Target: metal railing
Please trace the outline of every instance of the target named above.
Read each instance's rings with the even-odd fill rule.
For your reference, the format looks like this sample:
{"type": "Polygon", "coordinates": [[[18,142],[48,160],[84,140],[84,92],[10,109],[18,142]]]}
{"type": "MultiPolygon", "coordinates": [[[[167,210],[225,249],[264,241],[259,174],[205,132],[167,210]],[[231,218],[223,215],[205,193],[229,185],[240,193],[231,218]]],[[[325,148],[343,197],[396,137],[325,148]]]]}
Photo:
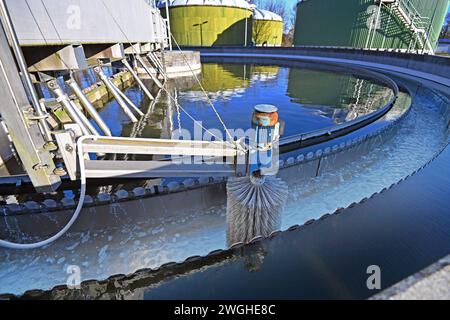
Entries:
{"type": "MultiPolygon", "coordinates": [[[[433,31],[432,22],[430,17],[423,16],[416,8],[414,4],[409,0],[397,0],[394,4],[404,13],[410,25],[409,26],[414,33],[417,41],[419,41],[421,48],[433,54],[434,51],[430,42],[429,36],[433,31]]],[[[411,46],[413,44],[410,44],[410,49],[412,49],[411,46]]]]}
{"type": "Polygon", "coordinates": [[[407,15],[410,20],[417,29],[421,29],[425,30],[428,25],[429,21],[430,23],[430,18],[425,16],[422,16],[411,1],[409,0],[397,0],[398,5],[400,6],[407,15]]]}

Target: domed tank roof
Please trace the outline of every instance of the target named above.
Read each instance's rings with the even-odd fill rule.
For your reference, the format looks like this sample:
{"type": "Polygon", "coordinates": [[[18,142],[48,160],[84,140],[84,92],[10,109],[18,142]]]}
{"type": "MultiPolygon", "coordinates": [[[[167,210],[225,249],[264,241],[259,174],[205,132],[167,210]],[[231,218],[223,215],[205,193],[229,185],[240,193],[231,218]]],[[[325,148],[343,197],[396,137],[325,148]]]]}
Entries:
{"type": "Polygon", "coordinates": [[[282,22],[283,20],[281,16],[270,11],[256,8],[254,10],[253,20],[263,20],[280,21],[282,22]]]}
{"type": "Polygon", "coordinates": [[[247,1],[243,0],[163,0],[158,3],[158,7],[162,8],[166,6],[166,1],[170,7],[181,6],[196,6],[194,5],[203,6],[219,6],[234,7],[247,9],[251,10],[251,5],[247,1]]]}

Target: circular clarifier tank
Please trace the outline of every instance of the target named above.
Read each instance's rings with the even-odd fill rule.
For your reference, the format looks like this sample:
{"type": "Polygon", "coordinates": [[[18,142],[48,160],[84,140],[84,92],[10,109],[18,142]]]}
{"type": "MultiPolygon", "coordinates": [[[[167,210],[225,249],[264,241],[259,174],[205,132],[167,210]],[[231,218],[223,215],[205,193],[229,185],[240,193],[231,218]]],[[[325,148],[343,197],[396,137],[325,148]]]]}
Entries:
{"type": "MultiPolygon", "coordinates": [[[[204,61],[200,85],[191,77],[169,81],[166,93],[162,92],[154,103],[149,102],[136,86],[124,92],[146,113],[144,120],[137,125],[128,121],[114,102],[105,103],[100,112],[116,135],[155,138],[170,138],[174,132],[184,129],[195,137],[198,126],[193,123],[191,117],[202,122],[202,126],[222,135],[225,130],[211,106],[211,101],[229,129],[250,129],[251,117],[255,105],[268,104],[276,107],[284,128],[280,149],[294,137],[354,124],[386,110],[383,114],[358,129],[311,146],[291,148],[280,155],[281,169],[279,175],[289,186],[289,198],[280,218],[282,231],[347,206],[388,187],[411,174],[441,152],[448,142],[448,123],[450,116],[440,99],[448,99],[444,95],[400,76],[388,81],[385,76],[353,67],[314,63],[289,64],[261,63],[238,64],[218,59],[204,61]]],[[[221,177],[204,177],[197,179],[169,179],[129,182],[91,187],[89,191],[92,201],[90,206],[84,210],[79,224],[60,240],[49,247],[38,250],[23,252],[0,249],[0,292],[19,294],[31,289],[47,289],[66,282],[68,266],[75,265],[80,267],[82,280],[93,279],[105,279],[114,274],[128,274],[144,268],[157,268],[164,264],[197,255],[203,256],[214,250],[228,248],[227,237],[225,182],[221,177]]],[[[71,208],[61,212],[32,213],[5,215],[1,221],[3,233],[1,238],[26,237],[31,240],[36,238],[29,229],[23,229],[24,217],[36,225],[48,224],[52,228],[58,228],[60,219],[70,214],[71,208]]],[[[8,204],[39,201],[31,195],[5,196],[2,200],[8,204]]],[[[58,205],[69,197],[77,198],[76,192],[51,195],[58,205]]]]}

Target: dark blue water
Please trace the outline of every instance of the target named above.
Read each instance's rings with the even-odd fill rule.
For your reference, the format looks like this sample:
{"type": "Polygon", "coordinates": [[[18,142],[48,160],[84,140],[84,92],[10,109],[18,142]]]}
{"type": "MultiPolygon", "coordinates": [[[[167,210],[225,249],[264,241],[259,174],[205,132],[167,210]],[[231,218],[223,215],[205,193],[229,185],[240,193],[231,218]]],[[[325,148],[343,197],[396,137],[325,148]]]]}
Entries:
{"type": "Polygon", "coordinates": [[[207,258],[190,269],[188,263],[185,270],[167,274],[166,281],[156,284],[156,276],[149,274],[146,285],[134,289],[133,293],[145,299],[332,299],[366,299],[377,293],[367,288],[367,268],[372,265],[381,267],[381,285],[384,290],[410,275],[419,271],[450,253],[450,205],[448,198],[450,191],[450,147],[443,154],[427,168],[389,191],[353,208],[303,229],[285,233],[273,239],[241,249],[234,250],[217,261],[213,258],[207,258]]]}

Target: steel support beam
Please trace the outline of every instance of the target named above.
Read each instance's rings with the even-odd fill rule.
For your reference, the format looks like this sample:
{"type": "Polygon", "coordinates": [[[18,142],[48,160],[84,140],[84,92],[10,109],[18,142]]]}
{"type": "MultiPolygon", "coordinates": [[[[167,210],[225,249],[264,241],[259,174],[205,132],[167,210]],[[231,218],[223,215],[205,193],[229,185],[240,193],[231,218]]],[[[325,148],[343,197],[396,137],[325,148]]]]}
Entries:
{"type": "Polygon", "coordinates": [[[153,101],[154,99],[153,95],[151,94],[149,90],[145,85],[133,68],[132,68],[127,59],[123,59],[122,62],[125,67],[131,74],[140,87],[147,96],[149,99],[153,101]]]}
{"type": "Polygon", "coordinates": [[[93,134],[96,135],[100,135],[95,128],[78,108],[70,99],[67,95],[59,86],[56,80],[53,80],[47,83],[50,90],[55,94],[58,100],[62,105],[71,118],[75,123],[79,125],[82,131],[83,135],[89,135],[93,134]]]}
{"type": "Polygon", "coordinates": [[[107,44],[85,44],[83,46],[85,55],[87,60],[90,65],[94,65],[98,64],[98,60],[102,60],[107,59],[111,61],[116,61],[121,60],[125,58],[124,48],[122,44],[113,44],[115,45],[107,44]]]}
{"type": "Polygon", "coordinates": [[[106,136],[112,136],[112,134],[108,126],[107,125],[100,116],[94,107],[85,95],[82,90],[74,79],[71,79],[67,81],[67,83],[71,88],[80,101],[80,103],[86,110],[92,118],[95,121],[106,136]]]}
{"type": "Polygon", "coordinates": [[[47,124],[44,118],[44,113],[41,109],[38,96],[34,88],[30,74],[28,72],[28,67],[25,59],[9,12],[5,0],[0,0],[0,15],[3,25],[1,33],[5,35],[5,40],[1,42],[1,45],[9,49],[8,38],[11,42],[10,44],[19,68],[26,92],[37,116],[41,118],[39,121],[41,129],[43,130],[43,135],[47,142],[52,141],[52,138],[47,124]]]}
{"type": "Polygon", "coordinates": [[[164,78],[165,79],[167,79],[165,68],[162,63],[159,59],[153,52],[150,52],[147,54],[147,58],[153,63],[155,67],[164,78]]]}
{"type": "Polygon", "coordinates": [[[113,88],[131,108],[140,116],[144,116],[144,113],[135,105],[131,99],[115,85],[114,82],[110,81],[111,85],[113,88]]]}
{"type": "Polygon", "coordinates": [[[100,66],[93,69],[99,76],[100,78],[114,97],[124,112],[130,119],[133,123],[137,123],[139,121],[128,107],[126,103],[122,97],[116,90],[110,79],[105,75],[100,66]]]}
{"type": "Polygon", "coordinates": [[[139,62],[146,72],[160,89],[164,87],[163,86],[157,77],[152,73],[150,69],[145,63],[142,58],[138,55],[136,55],[136,58],[138,62],[139,62]]]}
{"type": "Polygon", "coordinates": [[[170,156],[174,158],[158,161],[117,161],[85,160],[86,177],[91,178],[143,178],[176,177],[223,176],[233,176],[246,171],[247,166],[246,162],[238,162],[247,159],[245,151],[238,150],[236,146],[228,142],[189,141],[161,139],[142,139],[111,137],[84,137],[80,151],[86,154],[90,153],[160,155],[170,156]]]}
{"type": "Polygon", "coordinates": [[[76,181],[78,177],[77,176],[77,171],[78,167],[77,162],[77,155],[76,146],[72,135],[70,131],[55,133],[55,137],[60,150],[62,150],[61,154],[63,158],[66,171],[72,181],[76,181]]]}
{"type": "Polygon", "coordinates": [[[151,43],[141,43],[140,51],[142,54],[146,54],[152,51],[153,49],[153,48],[151,43]]]}
{"type": "Polygon", "coordinates": [[[140,43],[137,43],[133,44],[124,44],[124,53],[128,55],[131,54],[141,54],[141,45],[140,43]]]}
{"type": "Polygon", "coordinates": [[[0,109],[1,115],[4,120],[15,148],[22,162],[23,167],[29,176],[34,186],[38,192],[51,192],[57,190],[61,182],[60,178],[54,174],[55,166],[52,156],[45,148],[46,141],[41,130],[42,123],[45,122],[45,116],[37,100],[37,109],[32,107],[22,82],[4,30],[0,23],[0,109]]]}

